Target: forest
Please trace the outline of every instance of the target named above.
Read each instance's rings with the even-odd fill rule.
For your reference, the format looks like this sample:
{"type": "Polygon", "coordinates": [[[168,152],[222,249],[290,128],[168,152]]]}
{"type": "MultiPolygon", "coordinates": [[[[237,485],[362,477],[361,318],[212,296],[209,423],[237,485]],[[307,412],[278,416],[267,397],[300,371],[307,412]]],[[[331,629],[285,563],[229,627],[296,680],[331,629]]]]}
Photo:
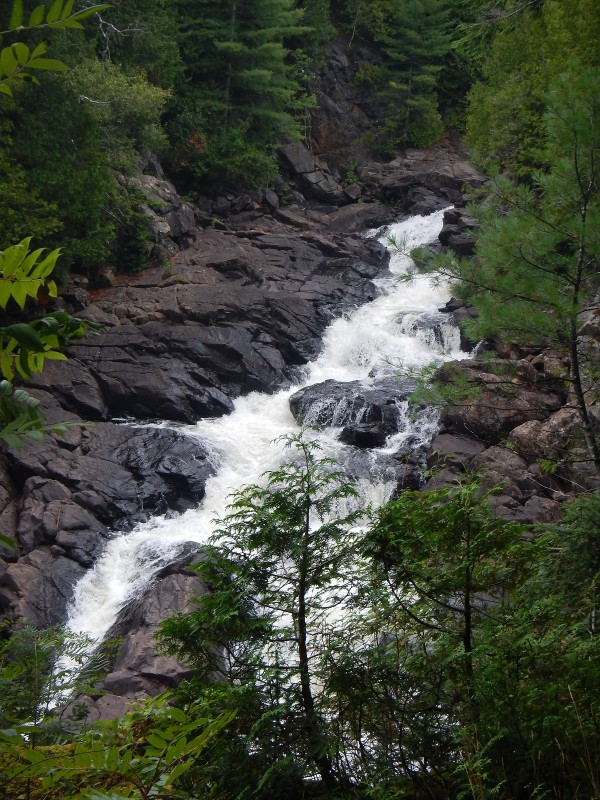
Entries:
{"type": "MultiPolygon", "coordinates": [[[[157,160],[184,198],[271,186],[278,179],[277,145],[309,139],[316,84],[333,41],[366,55],[353,79],[378,108],[377,125],[365,142],[380,162],[456,135],[490,180],[472,195],[469,211],[478,222],[473,256],[415,251],[417,270],[449,278],[455,295],[478,311],[464,326],[467,336],[503,347],[547,348],[569,359],[568,394],[581,424],[571,454],[588,476],[585,488],[563,503],[561,520],[531,526],[495,516],[492,500],[501,491],[474,474],[427,492],[405,490],[377,511],[357,507],[357,487],[312,442],[308,431],[287,441],[289,461],[236,495],[196,570],[209,589],[190,611],[163,622],[157,639],[161,650],[189,666],[190,678],[120,719],[90,724],[77,716],[77,697],[90,692],[112,656],[110,642],[87,662],[87,643],[62,631],[9,625],[0,639],[0,789],[5,800],[123,800],[129,798],[342,800],[567,800],[600,798],[600,585],[600,464],[597,342],[581,336],[582,323],[597,318],[600,246],[600,8],[594,0],[118,0],[108,4],[14,0],[0,11],[0,306],[2,310],[0,410],[2,448],[59,431],[22,387],[50,360],[63,361],[67,341],[83,337],[90,325],[63,312],[37,313],[76,274],[100,289],[106,267],[131,275],[148,266],[151,240],[135,177],[157,160]],[[69,654],[75,666],[52,669],[58,651],[69,654]]],[[[422,392],[444,404],[463,390],[447,371],[422,392]]],[[[558,469],[550,453],[543,464],[550,476],[558,469]]]]}

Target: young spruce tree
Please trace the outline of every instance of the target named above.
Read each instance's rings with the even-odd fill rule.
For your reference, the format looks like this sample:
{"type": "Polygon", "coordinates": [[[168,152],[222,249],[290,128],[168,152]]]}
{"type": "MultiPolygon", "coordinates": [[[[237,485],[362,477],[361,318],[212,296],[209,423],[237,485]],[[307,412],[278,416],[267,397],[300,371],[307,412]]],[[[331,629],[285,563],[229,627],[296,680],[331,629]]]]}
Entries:
{"type": "Polygon", "coordinates": [[[334,789],[341,780],[324,690],[330,652],[342,624],[340,611],[356,589],[357,523],[363,512],[342,510],[347,501],[356,498],[356,491],[328,459],[318,458],[316,444],[301,437],[288,439],[295,452],[294,461],[267,475],[267,486],[249,486],[237,494],[198,570],[212,590],[200,598],[197,611],[174,617],[162,624],[161,638],[167,650],[195,666],[199,680],[209,685],[217,678],[229,685],[233,698],[241,697],[240,687],[254,687],[254,711],[247,734],[254,750],[258,748],[269,775],[291,767],[304,778],[318,774],[326,789],[334,789]]]}

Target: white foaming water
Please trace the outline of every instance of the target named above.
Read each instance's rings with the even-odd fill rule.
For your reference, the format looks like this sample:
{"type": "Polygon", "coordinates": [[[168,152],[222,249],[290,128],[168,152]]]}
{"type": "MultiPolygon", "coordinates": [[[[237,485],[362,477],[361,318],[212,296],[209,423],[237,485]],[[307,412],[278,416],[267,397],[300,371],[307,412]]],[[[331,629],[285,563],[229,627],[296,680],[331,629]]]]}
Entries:
{"type": "MultiPolygon", "coordinates": [[[[299,432],[299,428],[289,409],[288,398],[300,388],[331,379],[342,382],[361,380],[368,386],[375,378],[392,375],[400,369],[417,368],[430,363],[459,357],[459,338],[457,330],[447,321],[440,326],[441,335],[419,327],[419,319],[434,316],[437,309],[447,301],[449,294],[446,287],[436,285],[430,278],[418,277],[411,283],[401,283],[393,278],[378,281],[382,296],[333,323],[325,332],[323,352],[307,369],[307,379],[300,385],[271,396],[257,393],[238,399],[231,415],[217,419],[206,419],[185,429],[189,435],[201,437],[213,452],[217,474],[207,482],[205,498],[200,507],[177,516],[160,516],[110,540],[97,563],[77,585],[67,624],[71,631],[84,633],[98,641],[104,637],[123,606],[146,589],[159,569],[176,557],[185,542],[205,543],[214,529],[214,519],[223,516],[232,493],[246,485],[259,482],[263,473],[279,466],[289,455],[279,437],[299,432]]],[[[405,250],[433,241],[441,228],[443,210],[426,217],[417,216],[386,229],[385,234],[403,238],[405,250]]],[[[429,439],[436,431],[436,416],[427,413],[416,423],[406,418],[406,429],[389,439],[385,451],[392,452],[411,435],[420,443],[429,439]]],[[[393,486],[385,474],[373,474],[374,483],[359,481],[361,500],[376,507],[388,500],[393,486]]],[[[337,441],[330,428],[316,434],[328,456],[340,457],[346,446],[337,441]]],[[[408,256],[395,252],[390,267],[392,274],[398,276],[410,271],[412,263],[408,256]]],[[[384,245],[387,237],[379,232],[384,245]]],[[[368,450],[363,457],[369,459],[368,450]]]]}

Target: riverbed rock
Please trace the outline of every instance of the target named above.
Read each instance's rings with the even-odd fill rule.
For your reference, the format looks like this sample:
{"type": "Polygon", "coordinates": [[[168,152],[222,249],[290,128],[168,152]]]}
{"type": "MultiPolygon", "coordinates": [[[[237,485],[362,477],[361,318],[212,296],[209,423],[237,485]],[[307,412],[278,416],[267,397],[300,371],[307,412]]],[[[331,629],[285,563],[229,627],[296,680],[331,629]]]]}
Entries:
{"type": "Polygon", "coordinates": [[[86,722],[112,718],[124,714],[135,702],[155,696],[175,686],[183,679],[191,677],[192,671],[172,657],[166,656],[158,651],[154,637],[160,623],[175,613],[184,613],[192,609],[196,598],[206,591],[206,587],[198,576],[190,572],[182,564],[168,569],[147,591],[122,613],[110,632],[109,637],[119,636],[122,641],[113,659],[110,671],[96,687],[100,696],[80,698],[74,705],[80,714],[82,705],[87,713],[86,722]]]}
{"type": "Polygon", "coordinates": [[[470,437],[492,444],[497,444],[516,427],[531,420],[544,420],[559,409],[566,398],[564,387],[546,384],[530,363],[524,360],[514,362],[493,359],[488,361],[466,360],[444,366],[437,374],[442,382],[452,381],[452,375],[461,375],[471,388],[471,393],[462,403],[448,406],[443,412],[442,423],[447,432],[470,437]]]}
{"type": "Polygon", "coordinates": [[[14,506],[14,526],[15,552],[6,555],[15,559],[0,578],[0,608],[11,619],[26,618],[31,624],[43,626],[55,624],[63,619],[66,605],[71,598],[73,585],[101,554],[111,530],[118,528],[128,530],[135,522],[172,509],[183,511],[202,500],[206,480],[215,471],[211,458],[199,439],[165,428],[140,428],[98,422],[91,428],[78,429],[80,441],[73,449],[58,438],[49,438],[42,448],[33,442],[6,454],[15,491],[19,496],[17,502],[7,493],[8,504],[14,506]]]}
{"type": "Polygon", "coordinates": [[[419,187],[427,189],[434,197],[444,201],[449,205],[462,202],[465,188],[481,186],[485,183],[485,176],[470,164],[465,153],[448,140],[434,147],[421,150],[408,149],[388,164],[368,163],[359,170],[360,179],[370,193],[378,196],[386,202],[393,202],[407,212],[422,199],[414,192],[419,187]]]}
{"type": "Polygon", "coordinates": [[[464,256],[472,256],[475,251],[476,239],[475,235],[480,223],[468,214],[464,209],[458,208],[453,208],[445,212],[443,220],[443,225],[438,237],[440,242],[446,247],[452,250],[459,255],[464,256]]]}
{"type": "Polygon", "coordinates": [[[294,368],[312,358],[319,349],[319,336],[333,315],[376,293],[371,280],[386,269],[386,255],[379,243],[329,232],[307,220],[307,229],[300,234],[273,218],[262,216],[259,228],[253,211],[237,217],[230,231],[197,231],[194,245],[174,259],[166,277],[160,270],[141,276],[132,276],[130,284],[97,294],[84,313],[88,318],[106,321],[102,331],[68,347],[71,359],[64,374],[54,365],[35,379],[34,385],[42,390],[54,386],[63,406],[89,419],[106,419],[111,415],[169,419],[187,422],[228,412],[236,396],[253,390],[270,392],[286,384],[294,368]]]}
{"type": "Polygon", "coordinates": [[[305,145],[299,142],[292,142],[279,148],[278,153],[282,166],[296,183],[303,195],[333,206],[345,205],[352,201],[351,194],[347,195],[342,187],[334,178],[325,165],[319,163],[305,145]]]}
{"type": "Polygon", "coordinates": [[[344,429],[341,440],[357,446],[382,446],[386,437],[399,430],[403,420],[398,404],[405,401],[415,386],[408,381],[388,381],[379,383],[373,387],[368,387],[358,381],[343,383],[331,380],[304,388],[290,397],[290,408],[295,418],[302,424],[318,428],[331,427],[344,429]],[[357,430],[357,440],[362,439],[359,432],[362,425],[366,436],[382,439],[381,445],[358,444],[348,440],[352,437],[351,430],[357,430]]]}

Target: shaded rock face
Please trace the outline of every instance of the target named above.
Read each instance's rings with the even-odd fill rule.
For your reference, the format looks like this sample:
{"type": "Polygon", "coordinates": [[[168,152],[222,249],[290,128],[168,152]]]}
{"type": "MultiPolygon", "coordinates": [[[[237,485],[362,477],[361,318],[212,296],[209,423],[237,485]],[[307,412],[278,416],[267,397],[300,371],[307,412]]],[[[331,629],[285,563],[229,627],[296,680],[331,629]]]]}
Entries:
{"type": "Polygon", "coordinates": [[[176,685],[182,680],[191,676],[191,670],[172,657],[159,653],[154,637],[161,622],[175,613],[192,610],[196,598],[206,591],[206,587],[198,576],[186,569],[184,563],[172,567],[169,574],[159,577],[151,588],[131,607],[124,611],[109,633],[109,637],[119,636],[122,640],[109,672],[98,685],[99,696],[88,696],[79,700],[76,705],[87,707],[87,722],[114,718],[127,712],[133,702],[155,696],[176,685]]]}
{"type": "Polygon", "coordinates": [[[295,142],[283,146],[279,150],[279,157],[283,167],[291,176],[304,196],[335,206],[345,205],[360,196],[360,189],[357,196],[346,195],[343,189],[334,178],[327,165],[318,162],[310,152],[302,143],[295,142]]]}
{"type": "Polygon", "coordinates": [[[449,142],[443,142],[438,146],[422,150],[408,149],[388,164],[369,163],[359,170],[359,177],[365,188],[367,196],[377,193],[385,202],[393,202],[403,209],[412,213],[430,213],[443,207],[463,202],[463,193],[466,187],[474,187],[482,185],[485,181],[485,177],[469,163],[465,154],[449,142]]]}
{"type": "Polygon", "coordinates": [[[577,416],[573,410],[561,407],[567,398],[565,386],[561,378],[565,367],[557,371],[556,357],[549,354],[540,354],[520,361],[462,362],[451,366],[451,370],[459,370],[479,389],[478,393],[460,406],[449,407],[442,416],[442,430],[432,441],[428,464],[435,473],[423,490],[436,488],[458,479],[466,472],[478,472],[484,488],[496,488],[496,492],[490,499],[497,513],[502,517],[527,524],[556,521],[561,515],[560,503],[573,493],[574,487],[585,485],[569,465],[560,466],[560,458],[572,450],[579,427],[577,416]],[[546,461],[553,453],[559,466],[548,473],[546,461]]]}
{"type": "Polygon", "coordinates": [[[111,531],[116,528],[127,529],[136,522],[170,509],[183,510],[203,498],[205,481],[214,471],[208,454],[200,441],[167,429],[139,429],[101,422],[90,429],[72,428],[66,441],[49,439],[42,447],[32,444],[7,454],[7,466],[12,478],[11,497],[5,508],[5,520],[11,522],[4,530],[15,541],[15,551],[5,551],[5,569],[0,578],[0,608],[5,616],[13,619],[24,618],[38,627],[62,623],[75,584],[99,556],[111,531]]]}
{"type": "Polygon", "coordinates": [[[454,208],[445,212],[443,220],[443,226],[438,238],[443,245],[452,250],[459,255],[464,256],[470,256],[474,254],[476,241],[476,232],[479,226],[478,221],[468,215],[463,209],[458,208],[454,208]]]}
{"type": "Polygon", "coordinates": [[[532,420],[544,420],[560,409],[566,398],[566,392],[560,381],[546,379],[527,361],[510,362],[497,359],[486,361],[462,361],[441,370],[440,378],[458,371],[465,377],[476,393],[471,399],[467,398],[462,405],[450,406],[443,412],[442,423],[449,432],[492,443],[498,443],[517,426],[532,420]]]}
{"type": "Polygon", "coordinates": [[[386,254],[379,244],[351,235],[332,234],[315,224],[300,233],[269,217],[242,214],[230,222],[231,231],[196,230],[194,244],[174,258],[166,276],[160,269],[148,270],[125,285],[96,295],[95,301],[85,309],[83,316],[103,324],[102,331],[69,347],[70,361],[64,370],[55,362],[32,382],[33,387],[52,390],[66,409],[89,419],[103,420],[115,415],[192,422],[201,417],[217,416],[231,410],[234,397],[255,390],[271,392],[285,384],[295,368],[314,356],[320,347],[320,335],[334,314],[361,302],[376,292],[370,280],[386,269],[386,254]]]}

